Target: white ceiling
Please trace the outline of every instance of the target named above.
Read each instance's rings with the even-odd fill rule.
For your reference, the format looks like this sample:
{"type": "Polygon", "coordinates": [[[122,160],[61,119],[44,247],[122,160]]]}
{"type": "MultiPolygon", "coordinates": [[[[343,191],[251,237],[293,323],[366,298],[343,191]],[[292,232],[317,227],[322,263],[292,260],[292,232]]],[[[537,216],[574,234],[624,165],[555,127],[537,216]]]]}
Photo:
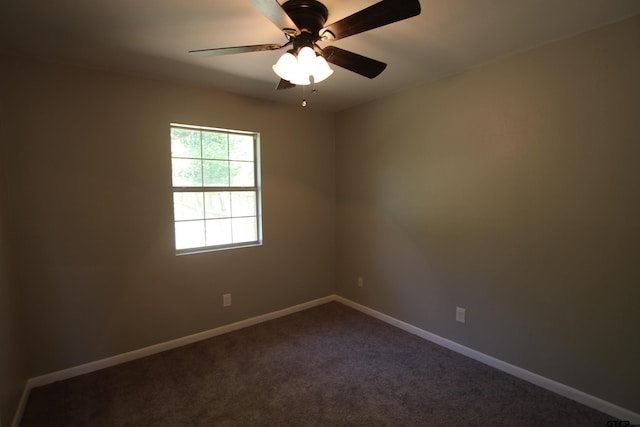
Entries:
{"type": "MultiPolygon", "coordinates": [[[[2,48],[22,54],[41,56],[211,87],[285,103],[298,104],[303,96],[301,88],[275,91],[277,79],[270,67],[283,52],[269,51],[205,58],[189,55],[187,51],[195,49],[286,42],[282,33],[247,0],[0,0],[0,37],[2,48]]],[[[339,47],[388,63],[387,69],[378,77],[372,80],[333,66],[335,73],[327,80],[317,85],[318,94],[306,94],[313,108],[337,111],[411,87],[457,73],[494,59],[608,24],[640,13],[640,0],[421,0],[422,15],[331,43],[339,47]]],[[[329,24],[372,4],[378,0],[324,0],[329,12],[329,24]]]]}

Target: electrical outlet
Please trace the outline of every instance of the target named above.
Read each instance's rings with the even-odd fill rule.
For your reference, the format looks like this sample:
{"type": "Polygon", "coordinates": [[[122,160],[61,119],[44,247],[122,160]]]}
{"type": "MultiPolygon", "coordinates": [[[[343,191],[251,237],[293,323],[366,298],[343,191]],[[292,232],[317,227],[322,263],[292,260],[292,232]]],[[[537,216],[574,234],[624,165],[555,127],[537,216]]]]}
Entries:
{"type": "Polygon", "coordinates": [[[362,276],[358,276],[357,282],[357,286],[361,288],[364,286],[364,282],[362,276]]]}
{"type": "Polygon", "coordinates": [[[462,323],[466,323],[466,308],[456,307],[456,321],[462,323]]]}
{"type": "Polygon", "coordinates": [[[231,294],[229,293],[225,294],[223,294],[223,307],[226,307],[231,306],[231,294]]]}

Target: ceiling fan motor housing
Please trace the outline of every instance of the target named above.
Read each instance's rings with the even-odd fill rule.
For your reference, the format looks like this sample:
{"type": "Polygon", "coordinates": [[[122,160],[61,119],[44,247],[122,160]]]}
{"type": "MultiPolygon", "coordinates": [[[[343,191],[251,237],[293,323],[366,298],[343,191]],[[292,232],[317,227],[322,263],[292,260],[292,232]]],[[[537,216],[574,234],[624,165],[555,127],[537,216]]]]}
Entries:
{"type": "Polygon", "coordinates": [[[323,27],[328,17],[328,10],[325,5],[315,0],[289,0],[282,4],[282,7],[297,26],[302,33],[309,33],[315,40],[319,39],[319,32],[323,27]]]}

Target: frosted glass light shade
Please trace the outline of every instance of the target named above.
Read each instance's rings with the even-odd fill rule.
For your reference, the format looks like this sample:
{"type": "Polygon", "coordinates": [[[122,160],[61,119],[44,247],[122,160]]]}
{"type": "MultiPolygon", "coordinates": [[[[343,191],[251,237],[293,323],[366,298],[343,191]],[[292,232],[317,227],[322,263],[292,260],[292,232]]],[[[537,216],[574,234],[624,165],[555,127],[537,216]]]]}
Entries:
{"type": "Polygon", "coordinates": [[[298,62],[295,56],[292,53],[288,52],[282,55],[276,64],[272,66],[275,73],[281,78],[285,80],[290,81],[294,77],[298,62]]]}
{"type": "Polygon", "coordinates": [[[297,85],[310,85],[311,83],[309,76],[310,75],[305,75],[305,73],[301,71],[303,70],[298,70],[298,73],[290,80],[290,83],[297,85]]]}
{"type": "Polygon", "coordinates": [[[314,51],[309,47],[303,47],[298,54],[298,65],[301,71],[302,72],[307,73],[312,76],[315,65],[315,61],[316,55],[314,51]]]}
{"type": "Polygon", "coordinates": [[[324,80],[330,76],[333,72],[324,58],[316,55],[315,51],[309,47],[304,47],[298,52],[297,57],[290,52],[285,53],[272,68],[279,77],[296,85],[307,85],[311,84],[311,80],[316,83],[324,80]]]}
{"type": "Polygon", "coordinates": [[[334,71],[330,68],[326,60],[321,56],[317,56],[315,59],[315,64],[313,76],[314,76],[314,82],[317,83],[322,81],[332,75],[334,71]]]}

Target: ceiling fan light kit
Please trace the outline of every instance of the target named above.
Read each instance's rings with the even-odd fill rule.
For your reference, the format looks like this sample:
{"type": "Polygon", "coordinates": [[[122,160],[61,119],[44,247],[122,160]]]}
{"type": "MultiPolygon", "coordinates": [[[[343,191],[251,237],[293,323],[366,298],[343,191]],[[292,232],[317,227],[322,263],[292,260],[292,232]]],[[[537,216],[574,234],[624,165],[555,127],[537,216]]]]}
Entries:
{"type": "Polygon", "coordinates": [[[303,47],[296,55],[294,51],[290,51],[281,56],[277,63],[272,67],[277,76],[295,85],[308,85],[312,83],[318,83],[329,77],[333,72],[324,58],[320,56],[310,47],[303,47]]]}
{"type": "Polygon", "coordinates": [[[285,44],[267,44],[196,50],[189,53],[205,56],[214,56],[239,53],[273,50],[278,50],[288,46],[292,46],[271,68],[281,80],[276,89],[286,89],[299,85],[303,86],[323,81],[333,74],[330,63],[371,79],[376,77],[386,68],[387,64],[334,46],[320,47],[317,43],[337,40],[419,15],[421,11],[419,0],[383,0],[329,25],[325,26],[329,13],[327,6],[316,0],[288,0],[281,5],[277,0],[248,0],[282,31],[287,39],[285,44]]]}

